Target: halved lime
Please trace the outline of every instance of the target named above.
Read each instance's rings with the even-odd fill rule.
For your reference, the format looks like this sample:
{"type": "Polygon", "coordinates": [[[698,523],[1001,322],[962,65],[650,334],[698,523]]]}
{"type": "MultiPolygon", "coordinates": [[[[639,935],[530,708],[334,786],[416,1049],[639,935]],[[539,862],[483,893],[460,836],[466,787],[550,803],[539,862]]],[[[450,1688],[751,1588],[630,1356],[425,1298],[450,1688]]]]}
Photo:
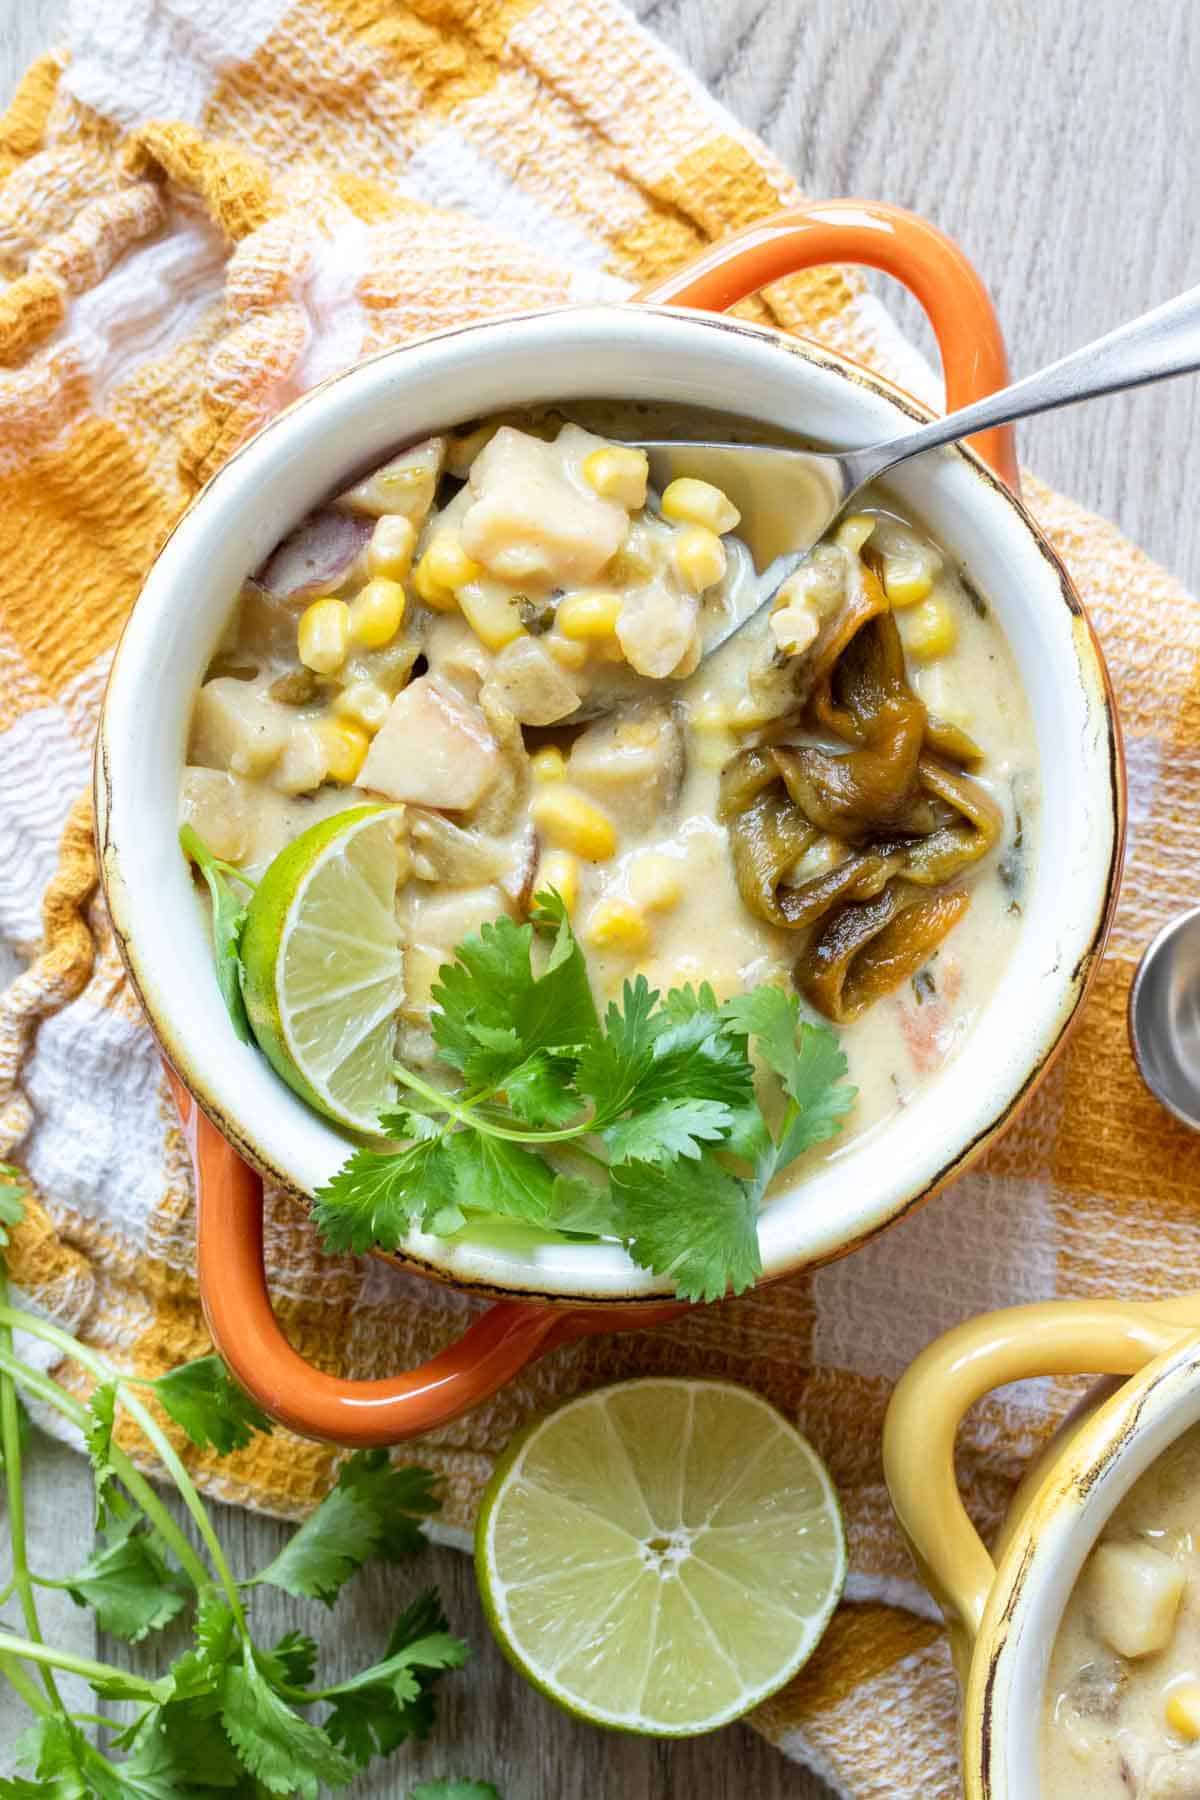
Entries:
{"type": "Polygon", "coordinates": [[[509,1448],[485,1491],[476,1534],[476,1568],[485,1611],[504,1652],[536,1687],[579,1717],[633,1732],[679,1737],[709,1731],[740,1716],[787,1682],[809,1657],[833,1613],[845,1580],[846,1552],[839,1505],[827,1471],[807,1440],[769,1404],[745,1388],[716,1381],[647,1378],[612,1386],[574,1400],[533,1425],[509,1448]]]}
{"type": "Polygon", "coordinates": [[[317,823],[294,840],[270,863],[251,901],[242,940],[243,984],[248,1016],[257,1041],[279,1074],[309,1103],[339,1123],[361,1132],[377,1133],[379,1112],[395,1101],[394,1048],[397,1009],[403,997],[403,956],[396,907],[404,807],[367,805],[349,809],[317,823]]]}

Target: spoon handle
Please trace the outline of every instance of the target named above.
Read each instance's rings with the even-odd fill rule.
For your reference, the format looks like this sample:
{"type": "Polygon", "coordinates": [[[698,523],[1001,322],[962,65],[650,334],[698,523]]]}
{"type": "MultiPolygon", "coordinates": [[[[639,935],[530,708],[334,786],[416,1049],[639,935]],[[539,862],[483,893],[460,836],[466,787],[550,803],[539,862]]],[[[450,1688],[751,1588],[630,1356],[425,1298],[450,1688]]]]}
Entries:
{"type": "Polygon", "coordinates": [[[926,450],[1001,424],[1092,398],[1200,370],[1200,285],[1068,355],[1049,366],[950,415],[886,443],[843,454],[840,459],[855,489],[907,458],[926,450]]]}

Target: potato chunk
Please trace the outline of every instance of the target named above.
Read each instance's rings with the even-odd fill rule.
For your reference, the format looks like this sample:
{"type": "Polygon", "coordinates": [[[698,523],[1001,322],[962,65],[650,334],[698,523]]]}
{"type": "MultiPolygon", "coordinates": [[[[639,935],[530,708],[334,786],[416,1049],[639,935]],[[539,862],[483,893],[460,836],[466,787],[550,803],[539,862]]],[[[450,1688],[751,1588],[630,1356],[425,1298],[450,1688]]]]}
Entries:
{"type": "Polygon", "coordinates": [[[445,892],[423,892],[419,885],[410,888],[405,925],[405,998],[402,1010],[408,1020],[419,1023],[428,1018],[432,1005],[431,993],[441,967],[452,960],[455,948],[466,936],[478,934],[480,926],[512,911],[509,903],[500,887],[491,884],[445,892]]]}
{"type": "Polygon", "coordinates": [[[205,767],[190,766],[185,769],[181,789],[181,825],[191,825],[205,845],[215,856],[235,864],[241,862],[250,849],[254,789],[234,774],[205,767]]]}
{"type": "Polygon", "coordinates": [[[655,823],[675,805],[683,778],[685,759],[683,736],[673,712],[665,706],[646,705],[591,725],[575,740],[568,761],[568,778],[603,806],[624,832],[643,831],[655,823]]]}
{"type": "Polygon", "coordinates": [[[691,647],[698,613],[695,597],[680,593],[664,580],[657,580],[631,590],[626,595],[616,625],[616,635],[626,659],[637,672],[655,679],[665,678],[678,669],[691,647]]]}
{"type": "Polygon", "coordinates": [[[509,710],[520,722],[535,726],[546,726],[569,716],[579,705],[580,696],[555,659],[539,641],[528,636],[513,641],[497,654],[493,671],[485,685],[488,696],[509,710]]]}
{"type": "Polygon", "coordinates": [[[473,497],[462,517],[462,541],[467,554],[503,580],[536,585],[570,587],[593,581],[623,542],[629,525],[625,507],[599,496],[571,471],[583,459],[575,435],[590,449],[602,441],[573,427],[565,427],[555,444],[547,444],[507,425],[499,430],[472,464],[468,486],[473,497]]]}
{"type": "Polygon", "coordinates": [[[1142,1543],[1103,1543],[1092,1555],[1087,1574],[1087,1594],[1090,1616],[1099,1635],[1116,1653],[1133,1659],[1163,1649],[1170,1640],[1187,1578],[1182,1567],[1157,1549],[1142,1543]]]}
{"type": "Polygon", "coordinates": [[[206,682],[198,694],[192,717],[188,761],[212,769],[226,769],[248,778],[267,774],[281,756],[288,739],[289,714],[286,709],[267,699],[257,686],[226,675],[206,682]]]}
{"type": "Polygon", "coordinates": [[[442,437],[433,437],[410,447],[339,496],[335,504],[342,511],[378,518],[387,515],[401,515],[419,528],[430,509],[445,459],[447,441],[442,437]]]}
{"type": "Polygon", "coordinates": [[[395,698],[359,772],[359,785],[395,800],[450,810],[466,810],[477,805],[496,774],[497,746],[482,713],[458,691],[428,675],[417,678],[395,698]]]}

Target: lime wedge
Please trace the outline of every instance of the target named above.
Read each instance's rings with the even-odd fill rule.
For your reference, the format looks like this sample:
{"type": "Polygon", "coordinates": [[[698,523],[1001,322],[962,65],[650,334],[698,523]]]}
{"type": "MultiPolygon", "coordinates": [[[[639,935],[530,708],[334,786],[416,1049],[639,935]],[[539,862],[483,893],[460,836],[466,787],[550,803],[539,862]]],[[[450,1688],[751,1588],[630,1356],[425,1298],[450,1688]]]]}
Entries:
{"type": "Polygon", "coordinates": [[[251,901],[242,940],[243,986],[249,1020],[257,1041],[277,1072],[310,1104],[339,1123],[360,1132],[378,1133],[378,1112],[395,1102],[393,1066],[397,1010],[403,996],[403,957],[395,898],[402,868],[403,807],[367,805],[353,808],[317,823],[293,841],[270,863],[251,901]]]}
{"type": "Polygon", "coordinates": [[[535,1686],[578,1717],[633,1732],[669,1736],[701,1734],[735,1719],[786,1683],[811,1655],[837,1604],[845,1580],[846,1554],[839,1505],[826,1469],[807,1441],[772,1406],[744,1388],[713,1381],[644,1378],[577,1398],[535,1424],[510,1447],[485,1491],[476,1534],[477,1577],[489,1622],[507,1656],[535,1686]]]}

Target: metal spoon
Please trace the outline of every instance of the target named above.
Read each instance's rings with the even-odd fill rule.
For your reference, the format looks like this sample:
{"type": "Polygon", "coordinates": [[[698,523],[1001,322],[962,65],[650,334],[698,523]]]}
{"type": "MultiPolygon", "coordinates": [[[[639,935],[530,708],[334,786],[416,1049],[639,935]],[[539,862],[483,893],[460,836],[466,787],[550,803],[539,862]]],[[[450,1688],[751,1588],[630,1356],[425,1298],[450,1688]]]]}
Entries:
{"type": "Polygon", "coordinates": [[[729,443],[639,440],[649,456],[651,481],[661,491],[678,475],[709,480],[727,492],[742,514],[739,530],[761,574],[748,588],[751,600],[737,615],[723,614],[703,648],[704,661],[767,606],[833,521],[863,487],[902,461],[982,430],[1076,402],[1195,371],[1200,367],[1200,287],[1195,288],[1043,369],[970,406],[882,443],[837,454],[729,443]]]}
{"type": "Polygon", "coordinates": [[[1129,1002],[1129,1032],[1134,1059],[1147,1086],[1160,1102],[1185,1125],[1200,1131],[1200,906],[1164,926],[1144,952],[1132,985],[1129,1002]]]}

